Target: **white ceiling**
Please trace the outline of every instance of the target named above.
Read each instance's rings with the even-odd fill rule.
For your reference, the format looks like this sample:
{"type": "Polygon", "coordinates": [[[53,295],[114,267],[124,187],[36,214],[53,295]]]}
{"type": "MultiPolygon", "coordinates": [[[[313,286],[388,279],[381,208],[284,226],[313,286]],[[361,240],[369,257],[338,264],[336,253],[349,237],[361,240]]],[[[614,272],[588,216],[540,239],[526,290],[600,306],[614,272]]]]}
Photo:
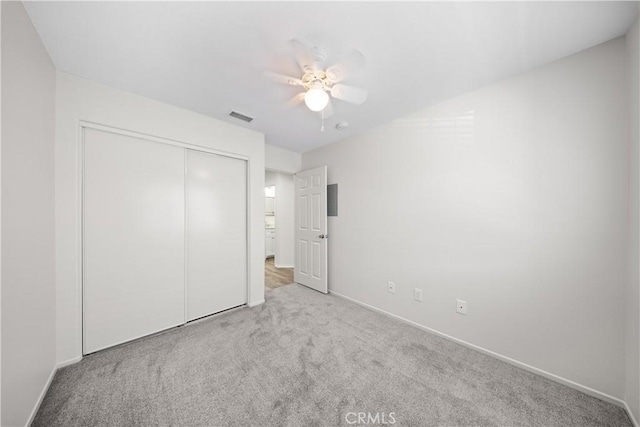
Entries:
{"type": "Polygon", "coordinates": [[[299,152],[304,152],[366,130],[440,101],[574,53],[625,34],[638,14],[638,2],[606,2],[497,2],[493,3],[415,2],[345,2],[339,3],[293,2],[27,2],[25,6],[56,66],[60,70],[266,133],[266,143],[299,152]],[[286,108],[285,104],[299,89],[266,81],[262,76],[263,69],[300,76],[286,41],[301,37],[316,41],[329,52],[329,66],[354,47],[366,54],[367,66],[363,78],[352,83],[369,88],[369,98],[361,107],[334,100],[335,115],[326,121],[326,132],[320,133],[320,116],[302,105],[286,108]],[[228,117],[231,109],[256,118],[250,125],[228,117]],[[351,125],[347,131],[336,131],[335,124],[345,119],[351,125]]]}

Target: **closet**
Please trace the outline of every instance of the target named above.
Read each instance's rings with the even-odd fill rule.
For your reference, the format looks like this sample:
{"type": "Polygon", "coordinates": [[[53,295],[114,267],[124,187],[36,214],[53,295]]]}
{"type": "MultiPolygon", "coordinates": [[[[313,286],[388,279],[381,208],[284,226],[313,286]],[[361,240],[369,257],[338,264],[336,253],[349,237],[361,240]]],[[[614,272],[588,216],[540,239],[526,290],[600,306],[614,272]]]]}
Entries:
{"type": "Polygon", "coordinates": [[[233,158],[190,150],[186,150],[187,154],[187,286],[187,320],[189,321],[242,304],[246,302],[247,262],[246,206],[246,162],[233,158]]]}
{"type": "Polygon", "coordinates": [[[185,323],[189,321],[247,303],[247,162],[242,159],[186,148],[129,134],[83,127],[83,353],[86,354],[185,323]]]}

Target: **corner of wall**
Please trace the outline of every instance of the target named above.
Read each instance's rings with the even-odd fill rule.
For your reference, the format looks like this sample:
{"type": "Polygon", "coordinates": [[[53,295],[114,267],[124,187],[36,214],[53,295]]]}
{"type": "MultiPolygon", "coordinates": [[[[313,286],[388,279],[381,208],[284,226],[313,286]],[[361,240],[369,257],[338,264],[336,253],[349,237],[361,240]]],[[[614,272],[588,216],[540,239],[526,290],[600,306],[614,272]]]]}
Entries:
{"type": "Polygon", "coordinates": [[[2,187],[2,245],[12,250],[2,252],[2,403],[2,425],[23,425],[33,418],[47,390],[55,371],[56,362],[55,227],[54,157],[56,84],[54,66],[22,2],[1,2],[2,54],[2,182],[13,184],[2,187]],[[29,159],[31,167],[25,167],[25,159],[29,159]]]}
{"type": "Polygon", "coordinates": [[[629,207],[628,230],[629,239],[628,274],[628,280],[625,298],[627,303],[626,307],[625,366],[625,399],[629,413],[636,425],[640,419],[640,140],[639,102],[640,91],[640,14],[626,36],[628,85],[629,101],[629,161],[629,207]]]}

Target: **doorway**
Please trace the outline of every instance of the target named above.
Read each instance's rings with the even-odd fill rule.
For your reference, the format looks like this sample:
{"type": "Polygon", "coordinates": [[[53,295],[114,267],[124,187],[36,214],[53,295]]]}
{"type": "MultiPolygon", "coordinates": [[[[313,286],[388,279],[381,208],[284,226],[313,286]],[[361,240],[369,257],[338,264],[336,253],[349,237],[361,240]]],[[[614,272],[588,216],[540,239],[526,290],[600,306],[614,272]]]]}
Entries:
{"type": "Polygon", "coordinates": [[[265,287],[267,291],[294,283],[293,277],[294,257],[294,206],[295,200],[293,175],[274,171],[266,170],[265,175],[265,287]]]}
{"type": "Polygon", "coordinates": [[[293,276],[293,268],[279,268],[275,267],[274,257],[270,257],[265,260],[265,286],[266,290],[271,290],[294,283],[293,276]]]}

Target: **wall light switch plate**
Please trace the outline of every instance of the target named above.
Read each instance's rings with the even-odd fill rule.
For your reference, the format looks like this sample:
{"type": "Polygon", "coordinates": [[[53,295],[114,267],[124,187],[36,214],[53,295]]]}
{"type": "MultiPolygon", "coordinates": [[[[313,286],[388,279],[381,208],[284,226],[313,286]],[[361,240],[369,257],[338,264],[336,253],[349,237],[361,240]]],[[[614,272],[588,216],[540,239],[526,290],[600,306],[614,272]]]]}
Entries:
{"type": "Polygon", "coordinates": [[[415,288],[414,291],[414,300],[422,302],[423,300],[423,292],[421,289],[415,288]]]}
{"type": "Polygon", "coordinates": [[[458,299],[456,309],[457,313],[465,315],[467,314],[467,302],[463,300],[458,299]]]}
{"type": "Polygon", "coordinates": [[[396,291],[396,286],[394,282],[388,282],[388,292],[391,293],[395,293],[396,291]]]}

